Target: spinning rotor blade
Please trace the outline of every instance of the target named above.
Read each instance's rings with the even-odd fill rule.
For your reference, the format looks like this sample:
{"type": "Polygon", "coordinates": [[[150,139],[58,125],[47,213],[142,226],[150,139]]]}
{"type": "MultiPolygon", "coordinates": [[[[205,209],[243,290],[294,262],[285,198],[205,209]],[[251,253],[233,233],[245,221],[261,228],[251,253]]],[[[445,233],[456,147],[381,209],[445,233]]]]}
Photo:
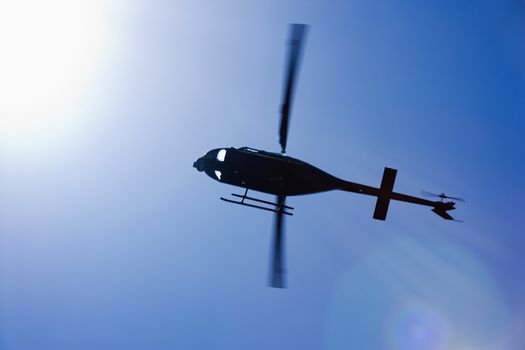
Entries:
{"type": "Polygon", "coordinates": [[[288,62],[285,78],[285,87],[281,115],[281,121],[279,133],[280,137],[279,141],[281,146],[281,153],[285,153],[286,149],[288,129],[290,115],[294,91],[294,87],[298,68],[300,60],[303,43],[307,30],[308,26],[301,24],[292,24],[290,27],[288,62]]]}
{"type": "Polygon", "coordinates": [[[434,193],[423,190],[421,192],[424,196],[431,197],[442,197],[438,194],[434,193]]]}
{"type": "MultiPolygon", "coordinates": [[[[285,280],[284,257],[283,251],[284,249],[284,215],[281,208],[276,215],[274,233],[272,251],[270,272],[271,274],[269,282],[269,286],[276,288],[285,288],[285,280]]],[[[280,204],[284,205],[285,196],[278,196],[277,199],[280,204]]]]}
{"type": "Polygon", "coordinates": [[[462,198],[449,196],[444,193],[438,194],[422,190],[421,192],[424,196],[441,198],[444,199],[449,199],[456,200],[461,202],[465,202],[464,198],[463,200],[462,198]]]}
{"type": "Polygon", "coordinates": [[[454,200],[459,201],[464,203],[466,201],[463,199],[458,197],[446,196],[444,197],[454,200]]]}

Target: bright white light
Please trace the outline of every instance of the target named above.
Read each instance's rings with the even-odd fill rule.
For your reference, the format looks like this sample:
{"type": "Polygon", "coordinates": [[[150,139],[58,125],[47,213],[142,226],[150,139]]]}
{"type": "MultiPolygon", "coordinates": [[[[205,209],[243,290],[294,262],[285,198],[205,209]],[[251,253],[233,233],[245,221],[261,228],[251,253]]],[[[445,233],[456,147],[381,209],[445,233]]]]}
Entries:
{"type": "Polygon", "coordinates": [[[221,180],[221,175],[222,175],[220,171],[215,170],[215,174],[218,179],[221,180]]]}
{"type": "Polygon", "coordinates": [[[93,75],[103,47],[106,34],[107,1],[99,0],[7,0],[0,3],[0,137],[10,137],[21,132],[25,138],[28,132],[47,133],[50,127],[59,126],[67,112],[84,92],[93,75]]]}
{"type": "Polygon", "coordinates": [[[222,162],[224,161],[226,153],[226,150],[225,149],[221,149],[218,153],[217,156],[217,160],[221,161],[222,162]]]}

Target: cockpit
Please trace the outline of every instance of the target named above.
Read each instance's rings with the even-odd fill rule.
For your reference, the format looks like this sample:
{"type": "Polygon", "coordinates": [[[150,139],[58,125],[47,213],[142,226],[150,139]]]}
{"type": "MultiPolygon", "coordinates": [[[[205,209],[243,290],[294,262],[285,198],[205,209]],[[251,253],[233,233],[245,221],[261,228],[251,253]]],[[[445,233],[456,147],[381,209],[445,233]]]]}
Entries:
{"type": "Polygon", "coordinates": [[[227,149],[221,148],[223,149],[215,149],[208,152],[202,157],[198,159],[193,163],[193,167],[200,171],[204,171],[208,175],[214,179],[221,180],[222,172],[221,174],[222,164],[225,162],[227,154],[227,149]]]}

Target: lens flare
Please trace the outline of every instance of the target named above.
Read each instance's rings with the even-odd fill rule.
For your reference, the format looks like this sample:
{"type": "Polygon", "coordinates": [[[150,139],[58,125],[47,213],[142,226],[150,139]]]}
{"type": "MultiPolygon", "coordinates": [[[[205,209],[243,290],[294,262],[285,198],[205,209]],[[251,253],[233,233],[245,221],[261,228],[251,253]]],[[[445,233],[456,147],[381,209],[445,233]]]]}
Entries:
{"type": "Polygon", "coordinates": [[[445,349],[449,343],[448,338],[449,331],[447,328],[447,321],[442,314],[438,310],[434,310],[429,306],[422,302],[413,301],[402,305],[392,313],[391,318],[388,322],[388,328],[386,331],[386,338],[392,349],[417,350],[421,349],[430,350],[434,350],[445,349]]]}
{"type": "Polygon", "coordinates": [[[367,256],[357,265],[352,267],[341,279],[334,291],[327,326],[326,348],[331,349],[345,348],[403,350],[442,350],[471,348],[480,349],[504,349],[508,341],[507,330],[511,322],[508,309],[500,293],[496,282],[484,268],[482,262],[466,251],[444,239],[411,237],[394,239],[367,256]]]}

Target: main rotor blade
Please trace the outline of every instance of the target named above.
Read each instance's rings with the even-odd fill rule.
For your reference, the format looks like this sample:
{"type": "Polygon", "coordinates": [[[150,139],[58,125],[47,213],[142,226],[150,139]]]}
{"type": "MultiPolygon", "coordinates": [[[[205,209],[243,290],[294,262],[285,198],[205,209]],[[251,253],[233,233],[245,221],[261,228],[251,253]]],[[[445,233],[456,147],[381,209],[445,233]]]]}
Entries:
{"type": "Polygon", "coordinates": [[[282,108],[281,111],[280,137],[279,141],[281,146],[281,152],[285,153],[286,149],[289,120],[291,112],[291,109],[294,92],[294,87],[298,68],[300,61],[303,43],[308,27],[307,25],[301,24],[293,24],[290,25],[288,61],[285,77],[285,85],[282,108]]]}
{"type": "MultiPolygon", "coordinates": [[[[284,254],[284,215],[281,208],[276,215],[273,240],[271,261],[269,286],[276,288],[286,288],[285,283],[284,254]]],[[[277,199],[280,204],[284,204],[285,196],[278,196],[277,199]]]]}

